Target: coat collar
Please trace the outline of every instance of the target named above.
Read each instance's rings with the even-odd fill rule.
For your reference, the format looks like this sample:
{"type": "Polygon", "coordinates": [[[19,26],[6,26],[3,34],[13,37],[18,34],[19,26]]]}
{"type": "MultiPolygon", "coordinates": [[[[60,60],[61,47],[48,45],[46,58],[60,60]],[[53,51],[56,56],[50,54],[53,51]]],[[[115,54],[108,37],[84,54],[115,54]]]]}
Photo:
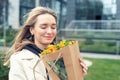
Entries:
{"type": "Polygon", "coordinates": [[[26,45],[21,49],[26,49],[32,52],[38,56],[40,57],[39,54],[43,51],[36,46],[32,44],[28,44],[26,45]]]}
{"type": "Polygon", "coordinates": [[[27,60],[31,63],[27,65],[30,67],[28,68],[31,68],[35,71],[42,74],[42,73],[46,74],[46,71],[44,71],[45,69],[45,67],[41,59],[40,58],[39,54],[43,51],[34,45],[30,44],[29,44],[25,46],[24,46],[22,50],[21,51],[22,55],[23,53],[22,57],[22,60],[27,60]],[[42,72],[40,71],[43,70],[42,72]]]}
{"type": "MultiPolygon", "coordinates": [[[[39,57],[32,52],[26,49],[24,49],[20,52],[22,53],[22,58],[21,58],[26,65],[26,60],[28,62],[29,60],[29,64],[27,64],[28,67],[32,69],[33,69],[33,71],[37,72],[41,74],[42,74],[41,70],[46,70],[45,69],[45,67],[41,59],[39,58],[41,57],[39,57]],[[25,60],[25,61],[24,62],[24,60],[25,60]],[[41,68],[42,68],[43,69],[41,69],[41,68]]],[[[45,72],[45,74],[46,74],[46,73],[45,72]]]]}

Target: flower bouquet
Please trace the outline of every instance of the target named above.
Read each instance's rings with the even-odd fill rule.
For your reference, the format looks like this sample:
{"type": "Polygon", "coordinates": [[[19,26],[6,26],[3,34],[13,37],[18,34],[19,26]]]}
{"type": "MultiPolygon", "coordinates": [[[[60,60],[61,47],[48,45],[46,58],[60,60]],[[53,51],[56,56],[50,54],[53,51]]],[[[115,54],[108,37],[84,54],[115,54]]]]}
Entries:
{"type": "Polygon", "coordinates": [[[49,45],[40,55],[48,71],[48,73],[52,79],[53,80],[83,80],[82,68],[81,67],[79,61],[80,54],[78,45],[78,41],[72,40],[63,40],[58,43],[52,44],[54,45],[49,45]]]}

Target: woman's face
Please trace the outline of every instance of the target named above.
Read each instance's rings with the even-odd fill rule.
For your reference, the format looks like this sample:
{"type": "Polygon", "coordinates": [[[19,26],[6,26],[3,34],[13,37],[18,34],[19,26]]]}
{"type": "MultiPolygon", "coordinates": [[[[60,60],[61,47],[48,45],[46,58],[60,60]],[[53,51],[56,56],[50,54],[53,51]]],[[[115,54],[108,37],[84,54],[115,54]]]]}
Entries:
{"type": "Polygon", "coordinates": [[[56,36],[57,31],[56,26],[56,21],[54,17],[52,15],[48,14],[41,14],[43,15],[39,15],[37,18],[37,20],[34,26],[35,27],[30,29],[31,32],[34,36],[35,43],[38,47],[42,45],[42,46],[45,45],[50,45],[48,44],[52,43],[56,36]]]}

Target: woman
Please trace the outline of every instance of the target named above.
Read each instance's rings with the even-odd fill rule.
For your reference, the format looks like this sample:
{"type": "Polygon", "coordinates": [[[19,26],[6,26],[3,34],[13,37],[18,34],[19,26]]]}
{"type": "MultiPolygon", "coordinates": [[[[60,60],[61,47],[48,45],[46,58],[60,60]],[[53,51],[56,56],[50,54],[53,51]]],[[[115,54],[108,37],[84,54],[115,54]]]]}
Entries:
{"type": "MultiPolygon", "coordinates": [[[[45,48],[50,44],[53,43],[56,37],[57,31],[57,16],[54,11],[53,11],[50,9],[42,7],[39,7],[32,9],[28,16],[27,20],[26,21],[18,35],[15,40],[15,43],[13,45],[13,49],[9,51],[10,56],[7,61],[6,63],[8,64],[10,63],[9,80],[49,80],[49,78],[46,74],[47,71],[46,70],[44,65],[42,61],[38,61],[40,60],[40,56],[38,54],[45,48]]],[[[80,60],[80,66],[84,67],[83,68],[83,73],[85,74],[87,73],[85,64],[84,64],[83,60],[80,60]]]]}

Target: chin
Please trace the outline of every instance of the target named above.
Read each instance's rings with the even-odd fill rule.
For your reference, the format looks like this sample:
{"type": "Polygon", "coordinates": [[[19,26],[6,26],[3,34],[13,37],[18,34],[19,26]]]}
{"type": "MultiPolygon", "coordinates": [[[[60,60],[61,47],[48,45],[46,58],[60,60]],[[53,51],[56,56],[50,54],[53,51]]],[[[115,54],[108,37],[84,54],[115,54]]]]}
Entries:
{"type": "Polygon", "coordinates": [[[50,44],[54,41],[46,41],[45,44],[50,44]]]}

